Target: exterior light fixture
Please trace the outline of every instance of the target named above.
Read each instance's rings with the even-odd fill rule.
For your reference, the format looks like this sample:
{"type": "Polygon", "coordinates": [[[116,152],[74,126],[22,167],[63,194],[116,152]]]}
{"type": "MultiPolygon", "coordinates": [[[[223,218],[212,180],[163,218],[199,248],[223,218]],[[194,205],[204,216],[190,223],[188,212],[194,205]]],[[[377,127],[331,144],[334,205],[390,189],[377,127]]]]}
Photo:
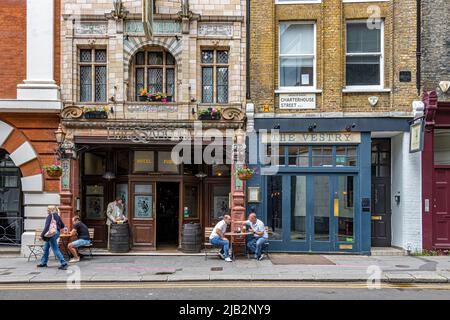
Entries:
{"type": "Polygon", "coordinates": [[[109,181],[110,181],[116,178],[116,175],[112,172],[108,171],[101,177],[103,178],[109,181]]]}
{"type": "Polygon", "coordinates": [[[317,126],[316,123],[312,123],[314,124],[310,124],[308,128],[308,131],[311,132],[315,130],[317,126]]]}
{"type": "Polygon", "coordinates": [[[441,81],[439,84],[439,86],[443,93],[447,93],[450,88],[450,81],[441,81]]]}
{"type": "Polygon", "coordinates": [[[345,130],[349,132],[356,127],[356,124],[354,123],[350,124],[352,125],[348,124],[345,128],[345,130]]]}
{"type": "Polygon", "coordinates": [[[206,177],[207,175],[207,174],[201,171],[195,175],[197,178],[202,179],[206,177]]]}
{"type": "Polygon", "coordinates": [[[56,140],[58,144],[60,144],[64,142],[66,134],[61,125],[62,124],[59,124],[58,129],[54,132],[55,134],[56,140]]]}

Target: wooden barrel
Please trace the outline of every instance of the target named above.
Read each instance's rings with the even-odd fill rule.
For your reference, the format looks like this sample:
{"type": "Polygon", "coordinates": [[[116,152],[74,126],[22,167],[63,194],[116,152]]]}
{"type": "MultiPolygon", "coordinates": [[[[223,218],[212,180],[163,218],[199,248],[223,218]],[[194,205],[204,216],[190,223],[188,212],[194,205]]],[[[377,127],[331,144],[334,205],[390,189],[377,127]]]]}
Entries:
{"type": "Polygon", "coordinates": [[[182,234],[182,251],[186,253],[199,253],[201,249],[202,243],[202,237],[201,228],[199,223],[193,223],[191,224],[184,224],[182,234]]]}
{"type": "Polygon", "coordinates": [[[113,253],[125,253],[129,251],[129,226],[126,222],[125,224],[112,224],[111,227],[110,238],[110,251],[113,253]]]}

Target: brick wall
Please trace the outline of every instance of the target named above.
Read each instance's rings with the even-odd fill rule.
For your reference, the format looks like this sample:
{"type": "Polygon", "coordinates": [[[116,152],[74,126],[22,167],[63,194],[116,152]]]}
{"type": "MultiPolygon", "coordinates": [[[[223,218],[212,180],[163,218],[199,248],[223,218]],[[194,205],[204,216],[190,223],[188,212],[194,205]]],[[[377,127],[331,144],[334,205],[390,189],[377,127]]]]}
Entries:
{"type": "MultiPolygon", "coordinates": [[[[319,4],[275,5],[273,0],[251,0],[250,61],[251,99],[258,113],[266,103],[276,113],[292,113],[292,110],[278,110],[278,95],[274,93],[278,86],[278,43],[279,23],[283,21],[312,21],[316,23],[316,68],[317,88],[323,92],[316,94],[317,106],[315,112],[411,112],[411,102],[417,99],[416,82],[416,0],[395,0],[387,2],[355,3],[344,3],[340,0],[324,0],[319,4]],[[370,6],[375,6],[384,22],[384,88],[392,90],[388,92],[345,93],[345,60],[346,20],[367,20],[372,14],[370,6]],[[399,82],[399,71],[411,71],[412,77],[411,82],[399,82]],[[376,95],[380,100],[374,109],[368,104],[368,97],[376,95]]],[[[296,112],[310,113],[310,110],[296,112]]]]}
{"type": "Polygon", "coordinates": [[[26,76],[26,0],[0,0],[0,55],[0,99],[16,99],[16,88],[17,84],[22,83],[26,76]]]}
{"type": "Polygon", "coordinates": [[[450,25],[448,22],[450,19],[450,6],[447,0],[434,0],[432,1],[422,1],[422,61],[421,66],[423,91],[436,90],[440,101],[450,101],[450,92],[444,95],[438,87],[440,81],[450,81],[450,42],[449,38],[450,30],[450,25]]]}

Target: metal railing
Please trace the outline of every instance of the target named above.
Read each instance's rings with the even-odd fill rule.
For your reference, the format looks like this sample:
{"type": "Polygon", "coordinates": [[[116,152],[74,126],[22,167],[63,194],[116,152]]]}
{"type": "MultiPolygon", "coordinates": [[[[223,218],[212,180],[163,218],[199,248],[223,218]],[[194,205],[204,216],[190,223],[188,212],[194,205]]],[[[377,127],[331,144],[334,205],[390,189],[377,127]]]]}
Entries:
{"type": "Polygon", "coordinates": [[[21,245],[21,238],[23,231],[23,227],[24,221],[23,217],[0,217],[0,245],[21,245]]]}

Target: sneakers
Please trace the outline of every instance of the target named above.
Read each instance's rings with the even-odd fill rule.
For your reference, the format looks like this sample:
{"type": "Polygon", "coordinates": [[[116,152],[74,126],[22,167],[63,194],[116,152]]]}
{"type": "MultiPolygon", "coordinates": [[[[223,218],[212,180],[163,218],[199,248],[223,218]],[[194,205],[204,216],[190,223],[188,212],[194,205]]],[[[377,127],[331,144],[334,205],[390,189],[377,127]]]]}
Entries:
{"type": "Polygon", "coordinates": [[[228,262],[232,262],[232,259],[229,257],[228,257],[224,259],[226,260],[224,261],[228,262]]]}
{"type": "Polygon", "coordinates": [[[67,270],[68,266],[67,263],[66,265],[62,265],[57,268],[60,270],[67,270]]]}
{"type": "Polygon", "coordinates": [[[76,263],[80,261],[80,258],[74,258],[70,259],[69,263],[76,263]]]}
{"type": "Polygon", "coordinates": [[[264,255],[262,255],[256,259],[258,260],[259,261],[260,261],[264,259],[264,255]]]}
{"type": "Polygon", "coordinates": [[[218,254],[221,259],[224,260],[225,258],[225,257],[220,251],[218,254]]]}
{"type": "Polygon", "coordinates": [[[45,264],[38,264],[37,267],[40,268],[47,267],[47,265],[45,264]]]}

